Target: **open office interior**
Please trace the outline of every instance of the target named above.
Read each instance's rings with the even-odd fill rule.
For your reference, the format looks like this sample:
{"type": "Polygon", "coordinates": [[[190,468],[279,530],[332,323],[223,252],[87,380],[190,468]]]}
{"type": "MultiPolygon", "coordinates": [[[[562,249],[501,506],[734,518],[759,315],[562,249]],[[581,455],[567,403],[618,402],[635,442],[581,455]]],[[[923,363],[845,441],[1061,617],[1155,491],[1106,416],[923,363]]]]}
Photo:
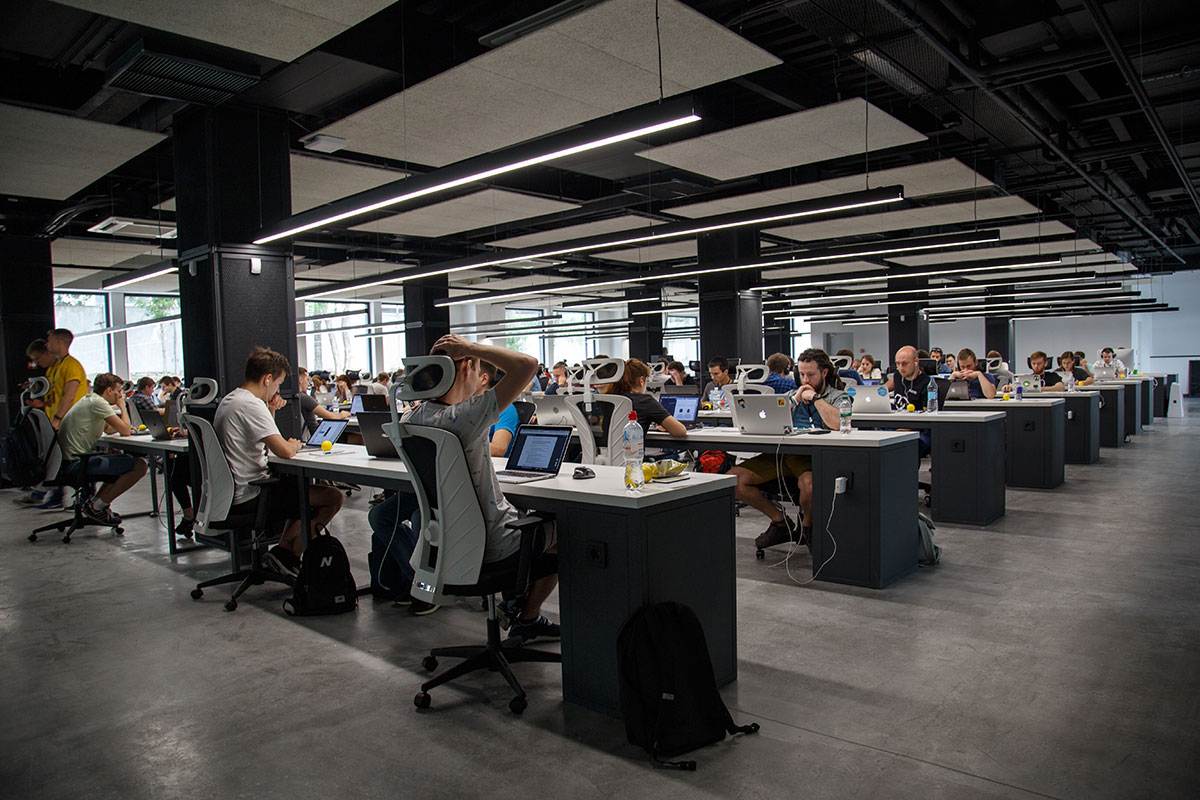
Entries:
{"type": "Polygon", "coordinates": [[[533,0],[159,1],[29,0],[0,3],[0,739],[0,795],[15,797],[776,797],[1192,798],[1200,784],[1200,532],[1194,497],[1200,449],[1200,14],[1185,0],[533,0]],[[670,754],[661,744],[693,698],[657,687],[645,702],[629,632],[663,603],[683,603],[699,618],[720,696],[736,724],[760,727],[670,754]],[[344,546],[355,585],[322,607],[313,586],[331,542],[344,546]],[[487,667],[448,679],[458,657],[432,649],[477,644],[487,667]],[[645,748],[634,734],[635,700],[662,726],[645,748]],[[505,467],[544,471],[529,483],[490,478],[505,467]],[[666,768],[654,757],[694,759],[695,771],[666,768]],[[528,443],[558,430],[565,450],[528,443]],[[642,458],[649,483],[629,487],[642,458]]]}

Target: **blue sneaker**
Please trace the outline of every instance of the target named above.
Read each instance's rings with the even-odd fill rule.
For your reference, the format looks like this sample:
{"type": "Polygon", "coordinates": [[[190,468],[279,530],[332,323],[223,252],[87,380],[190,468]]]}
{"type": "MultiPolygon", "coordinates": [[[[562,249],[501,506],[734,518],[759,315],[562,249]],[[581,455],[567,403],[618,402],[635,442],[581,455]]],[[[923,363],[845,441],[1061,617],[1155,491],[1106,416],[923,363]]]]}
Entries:
{"type": "Polygon", "coordinates": [[[534,641],[549,641],[561,639],[561,626],[551,622],[542,614],[532,620],[517,620],[511,626],[506,641],[519,646],[534,641]]]}
{"type": "Polygon", "coordinates": [[[63,506],[63,491],[61,487],[57,487],[48,492],[43,502],[42,502],[35,507],[42,510],[56,509],[54,510],[61,510],[63,506]]]}

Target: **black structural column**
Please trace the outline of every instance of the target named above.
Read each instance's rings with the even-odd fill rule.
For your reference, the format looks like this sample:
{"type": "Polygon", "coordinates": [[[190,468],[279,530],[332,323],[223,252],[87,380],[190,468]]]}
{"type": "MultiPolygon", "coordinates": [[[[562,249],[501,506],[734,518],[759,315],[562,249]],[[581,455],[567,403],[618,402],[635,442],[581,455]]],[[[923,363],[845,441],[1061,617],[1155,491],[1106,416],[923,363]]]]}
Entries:
{"type": "MultiPolygon", "coordinates": [[[[655,361],[664,351],[663,337],[664,315],[656,313],[633,316],[634,321],[629,328],[629,353],[631,357],[643,359],[648,363],[655,361]]],[[[655,298],[651,302],[641,303],[634,303],[629,306],[629,312],[658,310],[662,307],[661,288],[656,285],[648,287],[639,287],[626,290],[626,298],[633,300],[649,297],[655,298]]]]}
{"type": "MultiPolygon", "coordinates": [[[[699,275],[699,292],[700,358],[703,363],[716,356],[738,358],[744,363],[761,363],[763,358],[763,340],[761,295],[749,289],[760,281],[760,269],[747,269],[699,275]]],[[[759,240],[757,230],[735,229],[702,234],[698,238],[698,268],[724,266],[753,262],[759,257],[759,240]]]]}
{"type": "MultiPolygon", "coordinates": [[[[905,346],[912,346],[919,350],[928,350],[930,346],[929,327],[927,312],[927,296],[921,293],[902,296],[914,298],[911,303],[907,302],[888,306],[888,339],[889,351],[886,355],[887,363],[891,363],[896,351],[905,346]]],[[[888,281],[888,289],[892,291],[923,289],[929,285],[926,278],[899,278],[888,281]]]]}
{"type": "MultiPolygon", "coordinates": [[[[295,369],[297,357],[293,267],[290,245],[278,242],[263,247],[251,244],[258,230],[291,216],[288,122],[283,114],[224,108],[196,110],[176,117],[173,135],[179,251],[179,276],[185,370],[189,380],[196,377],[216,378],[222,396],[243,383],[245,360],[254,346],[268,347],[287,356],[295,369]]],[[[299,432],[298,404],[291,402],[288,413],[276,413],[282,432],[293,435],[299,432]]],[[[294,373],[280,390],[284,399],[294,399],[298,390],[294,373]]]]}
{"type": "Polygon", "coordinates": [[[771,327],[764,329],[764,357],[777,353],[782,353],[793,357],[797,354],[791,353],[792,322],[790,318],[778,319],[771,323],[771,327]]]}
{"type": "Polygon", "coordinates": [[[19,409],[21,385],[32,376],[42,374],[40,369],[31,370],[25,352],[30,341],[45,336],[46,331],[54,327],[53,287],[50,239],[3,234],[0,238],[0,398],[3,402],[4,412],[0,424],[0,433],[7,431],[10,422],[19,409]]]}
{"type": "Polygon", "coordinates": [[[985,353],[994,350],[998,351],[1006,362],[1010,364],[1016,363],[1013,356],[1013,324],[1010,317],[984,317],[985,335],[985,353]]]}
{"type": "Polygon", "coordinates": [[[407,281],[403,284],[403,293],[405,321],[406,353],[413,356],[427,355],[441,336],[450,333],[449,307],[439,307],[434,304],[449,297],[448,276],[441,275],[422,279],[407,281]]]}

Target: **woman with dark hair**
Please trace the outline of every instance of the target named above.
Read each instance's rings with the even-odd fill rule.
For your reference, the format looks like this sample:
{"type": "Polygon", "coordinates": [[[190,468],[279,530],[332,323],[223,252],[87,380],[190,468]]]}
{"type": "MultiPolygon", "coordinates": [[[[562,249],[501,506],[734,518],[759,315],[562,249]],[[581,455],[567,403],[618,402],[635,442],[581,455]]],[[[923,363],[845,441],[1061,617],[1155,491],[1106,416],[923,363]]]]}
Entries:
{"type": "MultiPolygon", "coordinates": [[[[650,368],[640,360],[634,358],[626,361],[624,373],[616,383],[603,386],[605,393],[628,397],[644,431],[648,431],[652,423],[676,437],[686,436],[687,432],[685,426],[668,413],[656,399],[645,391],[650,374],[650,368]]],[[[624,424],[623,421],[612,420],[610,424],[624,424]]]]}

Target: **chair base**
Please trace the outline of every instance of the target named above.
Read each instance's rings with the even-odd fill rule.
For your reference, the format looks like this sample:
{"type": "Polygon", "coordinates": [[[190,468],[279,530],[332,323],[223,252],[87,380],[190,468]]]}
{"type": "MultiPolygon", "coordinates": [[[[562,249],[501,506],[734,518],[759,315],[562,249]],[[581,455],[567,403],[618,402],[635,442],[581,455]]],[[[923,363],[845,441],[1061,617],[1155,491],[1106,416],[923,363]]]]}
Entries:
{"type": "Polygon", "coordinates": [[[463,661],[447,669],[422,685],[421,690],[414,698],[414,705],[419,709],[427,709],[431,706],[430,690],[472,672],[485,669],[501,673],[515,694],[508,707],[513,714],[521,714],[527,706],[526,693],[511,668],[511,664],[526,662],[561,663],[561,653],[529,649],[518,646],[505,648],[500,637],[500,626],[495,614],[494,599],[490,599],[487,626],[487,644],[436,648],[422,662],[423,668],[430,671],[438,669],[438,657],[463,658],[463,661]]]}
{"type": "Polygon", "coordinates": [[[234,611],[238,606],[237,600],[250,586],[262,585],[267,582],[275,582],[290,586],[295,586],[295,580],[292,576],[279,573],[266,569],[262,564],[258,549],[252,549],[250,568],[238,570],[226,575],[199,583],[190,593],[193,600],[200,600],[203,596],[203,589],[235,582],[240,583],[224,606],[226,611],[234,611]]]}
{"type": "Polygon", "coordinates": [[[123,536],[124,530],[120,523],[113,525],[102,525],[84,516],[83,509],[86,504],[94,494],[89,487],[68,486],[54,487],[72,491],[76,494],[72,504],[72,519],[63,520],[37,528],[31,532],[27,538],[31,542],[36,542],[39,534],[47,531],[54,530],[64,534],[62,542],[69,545],[72,535],[77,531],[88,526],[108,527],[118,536],[123,536]]]}

